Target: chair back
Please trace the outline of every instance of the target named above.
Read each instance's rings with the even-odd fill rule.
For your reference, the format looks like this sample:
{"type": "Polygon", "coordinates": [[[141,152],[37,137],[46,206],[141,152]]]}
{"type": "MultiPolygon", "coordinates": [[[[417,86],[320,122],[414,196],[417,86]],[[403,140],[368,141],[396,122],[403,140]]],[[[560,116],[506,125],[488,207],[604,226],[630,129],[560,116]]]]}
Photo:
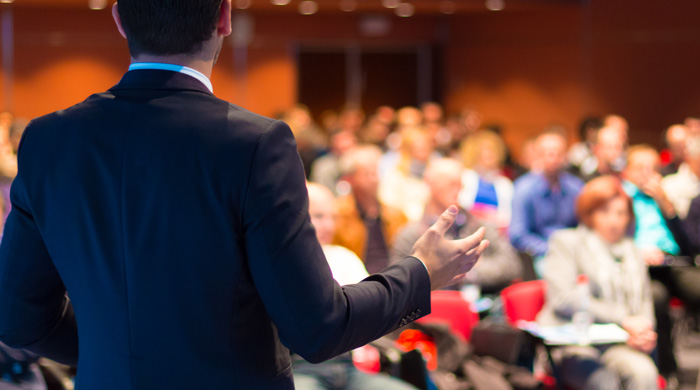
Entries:
{"type": "Polygon", "coordinates": [[[477,313],[472,310],[469,302],[464,299],[459,291],[439,290],[431,293],[431,314],[416,321],[423,324],[432,323],[447,323],[452,331],[464,337],[465,341],[469,341],[471,337],[472,329],[479,321],[479,317],[477,313]]]}
{"type": "Polygon", "coordinates": [[[546,284],[545,280],[535,280],[533,281],[523,282],[512,285],[502,290],[501,297],[503,303],[505,315],[507,320],[511,325],[515,325],[519,320],[530,321],[534,321],[544,305],[545,300],[546,284]]]}

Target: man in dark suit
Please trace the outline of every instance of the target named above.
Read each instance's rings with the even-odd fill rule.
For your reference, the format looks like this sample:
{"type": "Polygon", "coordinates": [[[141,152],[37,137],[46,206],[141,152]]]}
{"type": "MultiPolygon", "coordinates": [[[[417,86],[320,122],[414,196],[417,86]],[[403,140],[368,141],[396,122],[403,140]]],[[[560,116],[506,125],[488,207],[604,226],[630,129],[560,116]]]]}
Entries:
{"type": "Polygon", "coordinates": [[[19,153],[19,172],[12,189],[13,208],[0,249],[0,341],[78,367],[77,389],[293,389],[288,348],[314,363],[365,344],[430,312],[430,290],[440,288],[470,269],[488,244],[481,232],[459,241],[444,240],[444,233],[454,219],[455,208],[446,211],[439,222],[417,243],[412,256],[358,284],[340,287],[333,279],[308,218],[306,183],[292,134],[286,124],[258,116],[214,97],[208,78],[225,36],[231,33],[231,0],[122,0],[112,10],[120,32],[128,39],[133,65],[116,87],[69,108],[32,121],[24,134],[19,153]]]}

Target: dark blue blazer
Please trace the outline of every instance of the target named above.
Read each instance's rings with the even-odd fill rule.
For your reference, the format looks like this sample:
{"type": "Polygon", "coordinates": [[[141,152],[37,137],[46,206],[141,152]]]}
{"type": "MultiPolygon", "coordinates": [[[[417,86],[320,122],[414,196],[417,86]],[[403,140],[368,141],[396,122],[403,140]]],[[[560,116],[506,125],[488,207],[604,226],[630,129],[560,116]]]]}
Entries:
{"type": "Polygon", "coordinates": [[[157,70],[130,70],[118,85],[73,107],[35,120],[28,126],[19,151],[19,172],[11,191],[12,208],[0,249],[0,340],[13,347],[24,348],[65,363],[78,366],[77,389],[293,389],[289,349],[312,362],[319,362],[371,341],[430,312],[430,281],[425,267],[412,257],[358,284],[340,287],[333,279],[309,219],[304,174],[291,131],[286,124],[259,116],[214,97],[199,81],[184,74],[157,70]]]}

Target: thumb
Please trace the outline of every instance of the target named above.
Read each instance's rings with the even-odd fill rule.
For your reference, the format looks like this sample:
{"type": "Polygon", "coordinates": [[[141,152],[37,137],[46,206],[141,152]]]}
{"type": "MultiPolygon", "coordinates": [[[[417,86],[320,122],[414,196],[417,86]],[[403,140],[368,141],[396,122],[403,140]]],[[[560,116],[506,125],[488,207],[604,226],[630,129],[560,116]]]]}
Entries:
{"type": "Polygon", "coordinates": [[[457,214],[458,210],[456,206],[452,205],[446,210],[442,214],[439,218],[437,222],[433,225],[433,229],[438,232],[442,237],[454,222],[455,218],[457,214]]]}

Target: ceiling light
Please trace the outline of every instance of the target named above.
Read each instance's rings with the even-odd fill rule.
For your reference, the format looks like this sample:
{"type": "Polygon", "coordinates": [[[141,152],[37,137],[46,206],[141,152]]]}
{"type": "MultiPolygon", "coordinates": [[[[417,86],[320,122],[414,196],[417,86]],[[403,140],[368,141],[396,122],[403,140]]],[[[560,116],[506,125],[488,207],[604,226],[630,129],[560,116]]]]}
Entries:
{"type": "Polygon", "coordinates": [[[0,0],[0,4],[1,3],[9,4],[14,2],[14,0],[0,0]]]}
{"type": "Polygon", "coordinates": [[[318,5],[316,1],[310,0],[305,0],[307,1],[302,1],[299,5],[299,12],[304,15],[311,15],[315,14],[318,10],[318,5]]]}
{"type": "Polygon", "coordinates": [[[88,7],[92,10],[102,10],[106,8],[107,6],[107,0],[88,0],[88,7]]]}
{"type": "Polygon", "coordinates": [[[382,0],[382,5],[387,8],[393,9],[399,7],[400,3],[401,5],[401,0],[382,0]]]}
{"type": "Polygon", "coordinates": [[[413,16],[415,12],[415,8],[412,4],[408,3],[402,3],[397,7],[395,11],[396,15],[400,16],[401,17],[409,17],[413,16]]]}
{"type": "Polygon", "coordinates": [[[238,9],[247,9],[251,6],[252,2],[252,0],[236,0],[235,4],[238,9]]]}
{"type": "Polygon", "coordinates": [[[272,4],[282,6],[287,5],[292,1],[290,0],[271,0],[271,2],[272,4]]]}
{"type": "Polygon", "coordinates": [[[455,13],[457,7],[454,1],[448,0],[440,3],[439,8],[440,12],[444,14],[450,15],[455,13]]]}
{"type": "Polygon", "coordinates": [[[499,11],[504,9],[505,7],[505,1],[503,0],[486,0],[485,5],[486,3],[486,8],[492,11],[499,11]]]}
{"type": "Polygon", "coordinates": [[[357,2],[354,0],[341,0],[340,5],[340,9],[345,12],[352,12],[356,10],[357,6],[357,2]]]}

